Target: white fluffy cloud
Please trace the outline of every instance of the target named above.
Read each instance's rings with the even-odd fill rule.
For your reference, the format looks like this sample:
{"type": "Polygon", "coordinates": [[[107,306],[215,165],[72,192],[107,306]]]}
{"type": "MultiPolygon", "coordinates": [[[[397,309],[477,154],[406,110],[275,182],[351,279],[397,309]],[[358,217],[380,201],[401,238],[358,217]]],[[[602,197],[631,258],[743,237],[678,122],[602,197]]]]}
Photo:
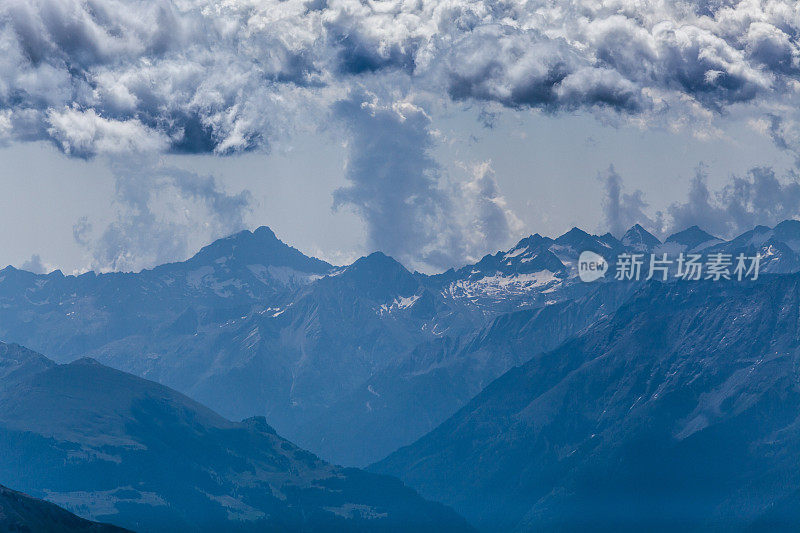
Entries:
{"type": "Polygon", "coordinates": [[[62,111],[49,110],[46,119],[50,126],[46,131],[63,152],[69,155],[84,157],[94,156],[99,153],[108,154],[125,154],[135,152],[160,151],[168,147],[168,139],[163,134],[144,125],[137,119],[118,120],[102,118],[92,108],[83,111],[69,108],[62,111]]]}

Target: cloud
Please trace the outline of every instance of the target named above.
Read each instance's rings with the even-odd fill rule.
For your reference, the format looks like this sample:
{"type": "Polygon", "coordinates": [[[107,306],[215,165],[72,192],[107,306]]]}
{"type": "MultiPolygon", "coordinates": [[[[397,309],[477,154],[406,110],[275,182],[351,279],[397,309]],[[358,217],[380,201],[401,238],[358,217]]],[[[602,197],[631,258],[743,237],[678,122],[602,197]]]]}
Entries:
{"type": "MultiPolygon", "coordinates": [[[[270,118],[291,109],[284,97],[294,87],[313,82],[313,65],[306,62],[308,43],[313,43],[313,36],[296,27],[284,34],[280,20],[270,26],[271,32],[254,26],[267,23],[262,18],[250,18],[254,8],[243,2],[222,5],[200,2],[145,2],[58,0],[7,0],[0,7],[0,109],[11,110],[16,137],[22,140],[50,139],[65,152],[83,157],[107,149],[113,152],[126,143],[157,142],[176,152],[242,151],[267,144],[272,131],[270,118]],[[73,139],[71,128],[76,127],[82,136],[73,139]]],[[[293,8],[298,11],[302,4],[294,1],[293,8]]],[[[276,11],[286,11],[276,3],[276,11]]]]}
{"type": "Polygon", "coordinates": [[[461,37],[447,54],[448,93],[455,100],[471,99],[497,102],[510,107],[528,106],[553,111],[573,110],[582,107],[600,106],[630,112],[637,112],[647,105],[637,87],[614,70],[593,64],[579,54],[562,39],[549,39],[536,32],[520,32],[514,28],[493,25],[479,28],[461,37]]]}
{"type": "Polygon", "coordinates": [[[720,112],[733,104],[779,98],[794,91],[800,73],[799,24],[790,1],[683,3],[623,0],[602,3],[586,0],[517,3],[474,0],[363,3],[350,0],[265,0],[128,2],[120,0],[5,0],[0,9],[0,111],[10,111],[13,134],[19,140],[48,139],[69,153],[84,157],[107,147],[112,150],[143,137],[179,152],[234,152],[268,147],[272,138],[299,120],[295,112],[309,106],[322,109],[359,83],[379,83],[382,75],[407,77],[406,91],[426,92],[434,98],[493,102],[513,108],[534,107],[554,112],[590,109],[611,110],[625,115],[680,116],[694,107],[720,112]],[[77,122],[84,129],[81,139],[67,138],[65,121],[77,122]]]}
{"type": "Polygon", "coordinates": [[[697,225],[715,235],[724,237],[732,235],[739,229],[738,225],[727,211],[721,194],[713,195],[707,185],[707,172],[701,164],[696,170],[691,181],[686,202],[676,202],[670,205],[667,212],[671,220],[672,231],[679,231],[693,225],[697,225]]]}
{"type": "Polygon", "coordinates": [[[243,229],[243,218],[252,203],[248,191],[233,195],[226,193],[212,176],[203,176],[139,156],[134,159],[128,156],[117,156],[110,161],[116,185],[117,218],[97,233],[88,218],[81,218],[73,228],[74,239],[90,253],[90,268],[102,271],[118,270],[135,271],[183,258],[199,245],[243,229]]]}
{"type": "Polygon", "coordinates": [[[75,109],[66,109],[61,111],[49,110],[47,116],[47,121],[50,125],[48,132],[58,147],[66,154],[81,157],[92,157],[98,154],[127,154],[136,152],[159,151],[168,146],[168,140],[164,135],[145,126],[137,118],[123,121],[102,118],[92,109],[82,111],[75,109]]]}
{"type": "Polygon", "coordinates": [[[637,223],[651,231],[660,233],[662,222],[660,212],[653,219],[645,213],[649,205],[644,201],[644,193],[638,189],[630,193],[623,193],[623,181],[621,177],[616,171],[612,164],[605,172],[598,174],[598,178],[603,182],[605,189],[605,197],[603,201],[603,210],[604,222],[608,231],[619,238],[632,226],[637,223]]]}
{"type": "Polygon", "coordinates": [[[354,91],[334,107],[337,120],[344,123],[348,132],[346,174],[349,185],[336,191],[334,195],[334,208],[350,207],[365,221],[367,232],[367,247],[371,250],[380,250],[420,270],[447,268],[482,255],[494,247],[505,245],[511,236],[521,231],[521,223],[508,207],[496,184],[490,162],[461,166],[467,175],[442,179],[442,170],[430,154],[438,140],[431,128],[431,119],[421,107],[409,102],[382,104],[376,95],[362,91],[354,91]]]}
{"type": "Polygon", "coordinates": [[[786,219],[800,219],[800,177],[794,172],[789,172],[781,180],[771,167],[754,167],[741,176],[732,176],[729,181],[716,191],[709,188],[707,171],[703,165],[699,165],[690,183],[685,201],[674,202],[663,212],[656,212],[653,217],[647,214],[648,206],[641,191],[637,190],[630,194],[623,193],[623,181],[612,165],[606,173],[600,175],[606,186],[606,200],[604,204],[604,217],[610,231],[618,236],[633,224],[638,223],[661,237],[696,225],[713,234],[725,238],[730,238],[749,230],[758,225],[772,226],[786,219]]]}
{"type": "MultiPolygon", "coordinates": [[[[0,4],[0,143],[46,140],[73,157],[121,157],[127,153],[212,153],[223,155],[270,148],[277,140],[303,128],[328,128],[331,117],[348,131],[348,186],[336,192],[335,205],[352,207],[366,222],[369,248],[379,248],[404,260],[442,266],[500,241],[514,229],[513,216],[502,205],[489,170],[450,184],[430,152],[437,141],[429,109],[452,102],[487,103],[493,108],[536,109],[547,113],[582,112],[681,127],[748,107],[762,115],[764,107],[790,109],[773,130],[773,138],[791,146],[790,122],[798,115],[791,103],[800,85],[800,23],[792,0],[667,2],[662,0],[564,1],[435,0],[364,2],[353,0],[165,0],[157,2],[117,0],[6,0],[0,4]],[[465,218],[477,221],[473,232],[465,230],[465,218]]],[[[154,190],[167,190],[181,202],[197,203],[212,213],[209,234],[238,226],[243,204],[224,195],[218,183],[179,177],[175,171],[149,165],[146,171],[117,170],[118,204],[125,214],[98,236],[79,225],[78,234],[91,247],[93,262],[106,268],[131,268],[184,254],[187,243],[175,231],[192,227],[186,220],[159,221],[154,190]],[[160,244],[140,261],[146,247],[136,228],[144,228],[160,244]]],[[[607,222],[617,230],[634,218],[647,215],[641,193],[625,193],[608,176],[607,222]]],[[[751,204],[767,194],[755,183],[772,183],[768,177],[750,175],[722,199],[707,197],[712,209],[721,201],[749,212],[771,216],[767,209],[751,204]]],[[[701,217],[691,202],[673,209],[675,218],[701,217]]],[[[691,194],[703,197],[703,182],[691,194]]]]}
{"type": "Polygon", "coordinates": [[[334,207],[349,206],[365,221],[367,229],[367,245],[370,250],[380,250],[402,261],[426,260],[426,246],[436,240],[436,233],[449,213],[448,199],[438,187],[439,167],[430,154],[435,140],[429,130],[430,119],[423,109],[407,102],[382,105],[376,96],[362,91],[354,91],[348,98],[340,101],[333,108],[337,119],[345,124],[349,135],[347,146],[346,178],[350,184],[334,192],[334,207]]]}
{"type": "Polygon", "coordinates": [[[762,129],[766,132],[777,147],[790,153],[795,157],[795,166],[800,168],[800,121],[793,118],[772,113],[768,113],[765,120],[759,120],[756,125],[764,127],[756,129],[762,129]]]}
{"type": "Polygon", "coordinates": [[[45,274],[52,270],[50,266],[44,264],[39,254],[33,254],[29,259],[22,263],[20,268],[23,270],[35,273],[36,274],[45,274]]]}
{"type": "Polygon", "coordinates": [[[461,213],[462,217],[459,222],[462,228],[460,241],[465,245],[463,255],[450,265],[476,261],[484,254],[504,247],[509,244],[511,239],[519,236],[523,229],[523,223],[510,208],[501,193],[495,179],[495,174],[490,161],[483,161],[466,166],[462,165],[471,175],[471,179],[462,183],[459,191],[451,195],[457,206],[453,210],[461,213]]]}
{"type": "Polygon", "coordinates": [[[711,232],[724,237],[734,236],[759,224],[772,225],[787,219],[800,217],[800,182],[796,173],[790,173],[781,181],[771,167],[756,167],[751,169],[743,176],[733,176],[731,181],[719,190],[713,193],[706,187],[707,175],[702,167],[697,170],[691,184],[687,201],[671,205],[668,212],[672,219],[674,228],[683,228],[696,224],[711,232]]]}

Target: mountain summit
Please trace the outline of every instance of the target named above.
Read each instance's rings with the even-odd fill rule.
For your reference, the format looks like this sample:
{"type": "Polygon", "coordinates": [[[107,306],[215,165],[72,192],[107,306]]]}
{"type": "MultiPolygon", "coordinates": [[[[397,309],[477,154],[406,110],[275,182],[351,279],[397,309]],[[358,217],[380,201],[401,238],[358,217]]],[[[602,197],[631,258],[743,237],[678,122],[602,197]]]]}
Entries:
{"type": "Polygon", "coordinates": [[[704,231],[696,225],[694,225],[684,230],[671,235],[665,239],[665,243],[674,243],[683,246],[686,251],[699,251],[724,241],[704,231]]]}
{"type": "Polygon", "coordinates": [[[204,247],[194,256],[186,262],[190,265],[207,265],[215,262],[232,261],[245,265],[258,265],[289,268],[302,272],[317,274],[325,274],[334,267],[326,262],[306,255],[281,241],[269,227],[261,226],[252,232],[247,229],[228,237],[220,239],[204,247]]]}
{"type": "Polygon", "coordinates": [[[639,252],[649,252],[662,243],[659,240],[640,225],[636,224],[625,233],[620,242],[627,247],[639,252]]]}
{"type": "MultiPolygon", "coordinates": [[[[210,244],[189,260],[137,273],[86,274],[81,276],[43,275],[12,269],[0,271],[0,339],[28,346],[63,363],[88,355],[109,366],[156,381],[188,395],[232,420],[265,415],[281,435],[333,462],[355,466],[369,463],[418,437],[451,415],[485,384],[526,359],[508,350],[463,351],[461,343],[481,342],[475,335],[510,313],[530,311],[538,317],[536,334],[563,341],[601,313],[613,313],[628,289],[595,292],[598,284],[614,284],[613,275],[595,284],[582,283],[576,274],[579,254],[588,249],[613,261],[619,254],[656,243],[638,226],[632,227],[627,245],[609,234],[596,236],[575,228],[556,239],[535,235],[521,239],[513,248],[487,255],[477,262],[433,277],[410,271],[389,256],[377,252],[344,267],[333,267],[284,244],[266,227],[238,233],[210,244]],[[418,387],[439,389],[443,394],[424,394],[432,403],[414,403],[418,387]],[[355,424],[349,414],[369,412],[355,424]],[[585,300],[583,307],[564,304],[585,300]],[[462,384],[454,388],[444,385],[456,381],[462,384]],[[469,368],[461,361],[478,361],[469,368]],[[381,442],[370,436],[381,433],[381,442]]],[[[763,228],[726,243],[695,227],[670,237],[653,251],[674,253],[689,251],[761,254],[764,274],[800,271],[800,259],[793,248],[799,222],[786,221],[772,229],[763,228]]],[[[529,347],[542,345],[522,336],[529,347]]]]}

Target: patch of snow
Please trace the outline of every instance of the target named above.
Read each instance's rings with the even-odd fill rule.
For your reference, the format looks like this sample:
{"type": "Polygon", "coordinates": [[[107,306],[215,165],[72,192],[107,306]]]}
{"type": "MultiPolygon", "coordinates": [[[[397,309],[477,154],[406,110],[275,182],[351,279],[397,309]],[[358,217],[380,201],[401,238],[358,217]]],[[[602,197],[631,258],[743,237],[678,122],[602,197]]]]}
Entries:
{"type": "Polygon", "coordinates": [[[386,313],[391,313],[397,310],[401,310],[409,308],[420,298],[420,295],[411,295],[413,296],[395,298],[390,304],[383,304],[378,308],[377,312],[380,316],[386,313]]]}
{"type": "Polygon", "coordinates": [[[270,285],[276,282],[284,286],[293,287],[306,285],[322,277],[322,276],[299,271],[285,266],[280,267],[257,264],[247,265],[248,270],[261,282],[267,285],[270,285]]]}
{"type": "Polygon", "coordinates": [[[474,280],[459,280],[450,284],[445,291],[446,295],[455,298],[478,298],[486,296],[502,296],[510,294],[522,294],[554,285],[561,280],[552,272],[546,269],[535,273],[507,275],[497,274],[474,280]]]}
{"type": "Polygon", "coordinates": [[[504,255],[504,259],[510,259],[518,256],[523,254],[528,251],[528,247],[524,245],[524,247],[517,249],[512,250],[507,253],[504,255]]]}

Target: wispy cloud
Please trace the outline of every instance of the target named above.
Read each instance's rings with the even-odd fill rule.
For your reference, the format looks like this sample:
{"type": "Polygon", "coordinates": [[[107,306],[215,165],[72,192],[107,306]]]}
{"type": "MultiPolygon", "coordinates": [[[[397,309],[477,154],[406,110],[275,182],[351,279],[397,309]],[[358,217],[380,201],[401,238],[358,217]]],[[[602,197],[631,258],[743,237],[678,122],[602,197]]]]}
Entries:
{"type": "Polygon", "coordinates": [[[637,223],[648,229],[657,233],[661,233],[662,213],[658,212],[651,218],[647,213],[648,204],[644,199],[644,194],[641,190],[637,189],[630,193],[624,192],[622,178],[612,164],[606,171],[598,174],[598,178],[603,182],[605,190],[605,197],[603,201],[603,207],[604,223],[607,231],[618,237],[622,236],[627,229],[637,223]]]}
{"type": "Polygon", "coordinates": [[[606,185],[606,200],[604,204],[604,217],[608,230],[618,236],[633,224],[638,223],[661,237],[697,224],[710,233],[726,238],[735,236],[760,224],[772,226],[786,219],[800,219],[800,178],[793,170],[779,178],[772,167],[753,167],[741,176],[732,176],[728,182],[716,190],[709,188],[707,169],[699,164],[690,182],[685,200],[671,203],[664,212],[660,211],[650,214],[643,193],[637,189],[631,193],[624,193],[623,178],[611,167],[607,172],[600,175],[606,185]]]}
{"type": "Polygon", "coordinates": [[[727,184],[717,191],[710,191],[707,185],[707,176],[703,167],[699,167],[692,180],[687,200],[673,204],[667,209],[674,228],[683,228],[696,224],[719,236],[730,237],[750,229],[759,224],[773,225],[786,219],[800,217],[800,181],[793,171],[780,180],[773,169],[769,167],[751,168],[744,176],[733,176],[727,184]]]}
{"type": "Polygon", "coordinates": [[[42,260],[39,254],[32,254],[32,256],[21,264],[20,267],[23,270],[31,272],[38,274],[44,274],[49,272],[53,269],[50,265],[46,265],[42,260]]]}
{"type": "Polygon", "coordinates": [[[90,268],[103,271],[114,270],[133,271],[186,257],[192,248],[210,240],[230,234],[244,228],[243,218],[250,207],[251,199],[248,191],[233,195],[224,191],[213,176],[203,176],[181,169],[165,165],[156,159],[138,154],[135,158],[128,156],[116,156],[110,160],[116,186],[117,218],[105,227],[95,228],[90,218],[81,218],[73,228],[74,237],[90,254],[90,268]]]}

